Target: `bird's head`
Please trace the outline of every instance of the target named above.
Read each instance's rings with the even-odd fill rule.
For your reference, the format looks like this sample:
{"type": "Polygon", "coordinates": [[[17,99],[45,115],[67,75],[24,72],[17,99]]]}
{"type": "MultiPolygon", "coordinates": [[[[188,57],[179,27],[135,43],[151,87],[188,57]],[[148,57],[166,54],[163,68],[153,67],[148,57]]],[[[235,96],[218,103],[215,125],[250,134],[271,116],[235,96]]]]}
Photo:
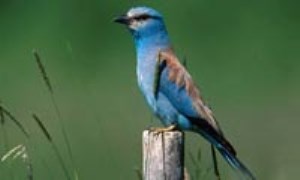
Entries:
{"type": "Polygon", "coordinates": [[[122,15],[114,19],[115,22],[120,23],[126,25],[129,29],[134,35],[143,36],[150,36],[161,31],[165,31],[165,27],[162,16],[160,13],[153,9],[148,7],[134,7],[129,10],[125,15],[122,15]]]}

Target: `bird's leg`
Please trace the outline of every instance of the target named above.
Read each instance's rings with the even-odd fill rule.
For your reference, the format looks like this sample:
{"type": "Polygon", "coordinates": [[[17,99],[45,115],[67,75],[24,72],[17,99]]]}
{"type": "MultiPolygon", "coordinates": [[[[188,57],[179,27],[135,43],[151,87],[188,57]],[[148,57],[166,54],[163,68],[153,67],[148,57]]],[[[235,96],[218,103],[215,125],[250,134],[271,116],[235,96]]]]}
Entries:
{"type": "Polygon", "coordinates": [[[165,132],[169,132],[174,130],[177,129],[177,126],[173,124],[174,125],[171,125],[167,127],[150,127],[152,128],[148,129],[156,134],[159,134],[165,132]]]}

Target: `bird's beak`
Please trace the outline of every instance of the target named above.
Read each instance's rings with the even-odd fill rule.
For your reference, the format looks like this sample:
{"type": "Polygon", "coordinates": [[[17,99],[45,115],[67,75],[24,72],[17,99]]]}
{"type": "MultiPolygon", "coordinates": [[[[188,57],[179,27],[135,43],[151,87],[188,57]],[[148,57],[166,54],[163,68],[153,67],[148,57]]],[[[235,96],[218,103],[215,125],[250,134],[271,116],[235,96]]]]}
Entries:
{"type": "Polygon", "coordinates": [[[130,21],[131,20],[127,17],[129,16],[123,15],[120,16],[113,19],[113,21],[117,23],[124,24],[128,25],[130,21]]]}

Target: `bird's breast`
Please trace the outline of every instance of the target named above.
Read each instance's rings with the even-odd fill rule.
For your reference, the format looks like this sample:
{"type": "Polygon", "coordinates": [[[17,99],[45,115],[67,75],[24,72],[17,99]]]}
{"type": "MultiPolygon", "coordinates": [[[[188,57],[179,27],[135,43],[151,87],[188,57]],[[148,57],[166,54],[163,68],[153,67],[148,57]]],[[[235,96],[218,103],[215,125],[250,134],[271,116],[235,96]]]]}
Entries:
{"type": "Polygon", "coordinates": [[[147,61],[145,58],[144,60],[146,61],[142,61],[142,62],[138,60],[137,69],[137,77],[138,85],[147,102],[154,111],[156,110],[156,100],[154,94],[154,80],[155,68],[155,64],[150,61],[147,61]]]}

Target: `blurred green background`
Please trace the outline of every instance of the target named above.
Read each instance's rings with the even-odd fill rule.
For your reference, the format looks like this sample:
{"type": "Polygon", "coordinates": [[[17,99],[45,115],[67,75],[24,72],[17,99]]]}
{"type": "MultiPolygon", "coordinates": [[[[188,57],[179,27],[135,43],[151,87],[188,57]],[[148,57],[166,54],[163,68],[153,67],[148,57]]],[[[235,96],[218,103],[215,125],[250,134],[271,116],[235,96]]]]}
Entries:
{"type": "MultiPolygon", "coordinates": [[[[300,2],[295,0],[278,0],[274,1],[262,0],[247,1],[231,0],[225,1],[217,0],[157,1],[49,0],[0,0],[0,100],[24,125],[30,131],[31,141],[27,141],[13,123],[7,122],[4,127],[7,132],[9,149],[19,144],[26,144],[33,166],[34,179],[65,179],[63,172],[50,145],[31,117],[32,112],[38,114],[52,135],[71,173],[71,165],[61,131],[50,96],[44,84],[32,54],[34,48],[38,50],[53,84],[57,103],[69,137],[80,179],[138,179],[134,169],[141,168],[141,134],[146,127],[160,125],[159,121],[153,118],[136,85],[135,72],[135,52],[131,37],[125,28],[111,22],[114,17],[123,13],[133,6],[140,5],[148,5],[157,9],[163,13],[175,49],[180,57],[187,57],[188,68],[214,112],[226,135],[237,149],[239,156],[260,179],[281,180],[298,178],[300,155],[299,132],[300,122],[298,117],[300,101],[300,32],[300,2]]],[[[202,153],[201,168],[204,171],[212,166],[208,144],[197,135],[188,133],[186,143],[186,165],[191,175],[197,171],[188,154],[196,154],[200,147],[202,153]]],[[[26,179],[26,169],[21,159],[0,162],[0,179],[26,179]]],[[[225,179],[232,179],[234,174],[230,167],[220,158],[221,172],[225,179]]],[[[0,156],[6,152],[2,127],[0,135],[0,156]]],[[[212,170],[205,179],[212,179],[212,170]]]]}

